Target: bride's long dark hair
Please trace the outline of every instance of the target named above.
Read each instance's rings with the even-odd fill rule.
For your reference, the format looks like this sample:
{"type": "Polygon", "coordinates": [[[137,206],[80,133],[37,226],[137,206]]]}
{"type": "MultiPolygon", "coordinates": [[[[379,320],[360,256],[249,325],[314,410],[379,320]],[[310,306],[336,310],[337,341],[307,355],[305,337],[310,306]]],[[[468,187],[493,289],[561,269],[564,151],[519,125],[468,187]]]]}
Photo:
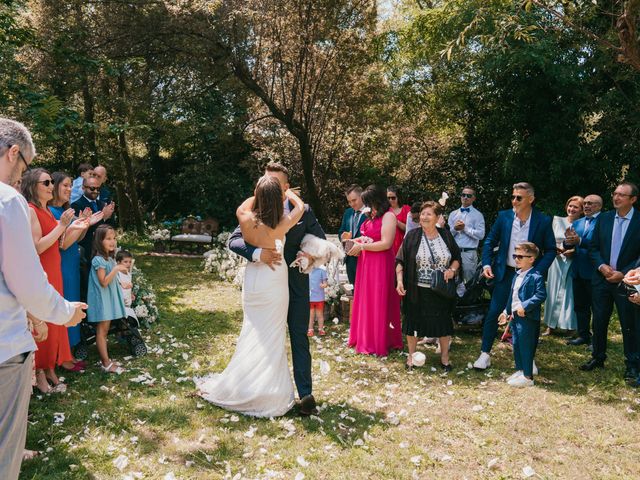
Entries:
{"type": "Polygon", "coordinates": [[[275,229],[279,223],[283,215],[283,198],[282,189],[277,178],[265,175],[258,180],[255,191],[255,198],[253,210],[258,221],[270,228],[275,229]]]}

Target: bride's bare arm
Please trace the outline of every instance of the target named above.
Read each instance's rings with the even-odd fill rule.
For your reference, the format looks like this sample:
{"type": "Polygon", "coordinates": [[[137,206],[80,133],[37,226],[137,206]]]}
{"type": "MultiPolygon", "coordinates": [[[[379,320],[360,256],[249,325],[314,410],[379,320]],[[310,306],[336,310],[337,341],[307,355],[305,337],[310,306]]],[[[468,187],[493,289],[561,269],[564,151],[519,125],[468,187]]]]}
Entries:
{"type": "Polygon", "coordinates": [[[278,226],[278,230],[282,230],[285,233],[297,223],[300,219],[304,213],[305,209],[304,202],[300,198],[293,190],[289,189],[285,193],[286,198],[291,201],[294,207],[288,214],[284,215],[281,221],[278,226]]]}

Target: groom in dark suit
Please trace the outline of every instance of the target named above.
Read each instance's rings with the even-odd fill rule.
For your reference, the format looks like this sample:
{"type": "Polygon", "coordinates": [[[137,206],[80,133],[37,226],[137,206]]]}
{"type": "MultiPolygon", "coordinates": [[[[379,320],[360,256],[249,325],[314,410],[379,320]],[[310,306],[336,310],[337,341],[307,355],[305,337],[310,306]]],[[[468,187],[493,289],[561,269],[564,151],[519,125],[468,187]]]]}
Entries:
{"type": "MultiPolygon", "coordinates": [[[[287,320],[291,344],[294,378],[300,399],[300,413],[305,416],[318,413],[315,400],[312,394],[311,357],[307,332],[310,312],[309,303],[309,280],[308,275],[302,273],[296,268],[289,267],[288,275],[289,289],[289,304],[287,320]]],[[[303,238],[307,233],[325,239],[325,235],[315,216],[309,207],[305,205],[306,209],[300,221],[287,233],[284,251],[284,261],[289,265],[295,260],[303,238]]],[[[278,264],[283,260],[281,255],[271,249],[257,248],[245,243],[239,227],[232,234],[229,241],[229,248],[235,253],[242,256],[251,262],[262,262],[269,265],[278,264]]],[[[277,177],[284,193],[289,187],[289,177],[288,170],[278,162],[269,162],[265,169],[265,175],[277,177]]],[[[292,208],[288,200],[285,204],[285,212],[290,211],[292,208]]]]}
{"type": "Polygon", "coordinates": [[[592,278],[593,320],[592,359],[580,367],[583,371],[590,371],[596,368],[603,368],[606,357],[608,327],[614,304],[616,305],[623,337],[623,345],[626,368],[624,378],[631,380],[638,377],[640,365],[640,354],[638,344],[639,331],[635,324],[633,305],[628,301],[628,294],[621,284],[626,273],[634,267],[640,255],[640,214],[634,208],[638,195],[638,186],[628,182],[624,182],[617,186],[612,195],[614,210],[601,214],[597,220],[589,250],[591,261],[596,270],[592,278]]]}
{"type": "Polygon", "coordinates": [[[535,199],[533,187],[529,183],[521,182],[513,185],[512,202],[513,209],[500,211],[497,218],[485,240],[482,253],[483,276],[494,281],[490,306],[484,320],[481,353],[473,365],[475,369],[483,370],[491,366],[490,352],[497,333],[497,317],[506,307],[516,269],[514,254],[516,245],[523,242],[533,242],[541,252],[532,269],[544,276],[556,257],[556,244],[551,219],[532,206],[535,199]],[[497,253],[493,250],[498,247],[497,253]]]}

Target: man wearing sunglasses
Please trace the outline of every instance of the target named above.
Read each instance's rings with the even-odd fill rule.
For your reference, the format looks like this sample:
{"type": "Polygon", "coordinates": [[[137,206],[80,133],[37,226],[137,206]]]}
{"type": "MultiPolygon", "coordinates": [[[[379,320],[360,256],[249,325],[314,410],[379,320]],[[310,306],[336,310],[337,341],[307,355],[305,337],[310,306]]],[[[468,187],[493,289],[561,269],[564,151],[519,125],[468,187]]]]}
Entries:
{"type": "Polygon", "coordinates": [[[460,247],[462,259],[463,278],[465,282],[469,281],[475,274],[478,262],[478,256],[477,251],[480,240],[484,239],[485,231],[485,221],[481,212],[474,208],[473,204],[476,198],[474,189],[468,186],[463,188],[461,195],[461,207],[451,212],[448,218],[449,227],[458,246],[460,247]]]}
{"type": "Polygon", "coordinates": [[[624,377],[629,380],[635,380],[639,373],[640,354],[638,342],[640,341],[640,325],[636,325],[633,306],[628,300],[628,293],[621,283],[627,273],[634,268],[640,255],[640,214],[634,209],[639,194],[637,185],[627,182],[623,182],[616,187],[612,195],[613,210],[601,214],[596,223],[589,249],[589,253],[593,266],[597,269],[592,279],[593,323],[592,358],[580,367],[583,371],[590,371],[599,368],[603,368],[606,357],[608,327],[614,304],[617,310],[623,337],[623,347],[626,367],[624,377]]]}
{"type": "Polygon", "coordinates": [[[0,376],[0,471],[3,479],[14,480],[18,478],[26,438],[27,414],[31,390],[32,358],[36,346],[28,327],[26,311],[42,320],[59,325],[75,326],[86,316],[82,310],[87,305],[76,302],[68,302],[61,297],[48,281],[36,252],[32,236],[27,202],[11,185],[18,181],[35,156],[35,151],[29,131],[20,123],[0,117],[0,376]]]}
{"type": "Polygon", "coordinates": [[[481,352],[473,367],[483,371],[491,365],[490,352],[497,333],[497,318],[507,304],[512,282],[516,269],[514,257],[516,245],[525,242],[533,242],[541,252],[532,269],[544,276],[555,259],[556,253],[556,243],[552,228],[552,219],[533,206],[535,199],[533,186],[525,182],[513,184],[511,200],[512,209],[500,211],[483,245],[482,254],[483,276],[494,282],[490,307],[484,319],[481,352]]]}

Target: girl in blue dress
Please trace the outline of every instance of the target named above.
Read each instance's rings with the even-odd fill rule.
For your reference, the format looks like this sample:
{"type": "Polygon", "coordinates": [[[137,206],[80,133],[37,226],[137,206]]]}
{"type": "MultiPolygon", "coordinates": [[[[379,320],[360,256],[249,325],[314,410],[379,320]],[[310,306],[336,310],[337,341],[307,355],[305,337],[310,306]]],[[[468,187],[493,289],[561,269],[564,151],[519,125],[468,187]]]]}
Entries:
{"type": "Polygon", "coordinates": [[[88,307],[87,314],[88,321],[96,324],[96,344],[102,364],[102,368],[104,372],[121,374],[124,370],[120,365],[110,359],[107,347],[107,336],[111,321],[126,317],[125,307],[122,290],[117,279],[119,272],[126,272],[126,267],[116,263],[115,254],[117,245],[116,232],[111,226],[104,224],[96,228],[93,244],[93,255],[89,279],[87,298],[88,307]]]}

